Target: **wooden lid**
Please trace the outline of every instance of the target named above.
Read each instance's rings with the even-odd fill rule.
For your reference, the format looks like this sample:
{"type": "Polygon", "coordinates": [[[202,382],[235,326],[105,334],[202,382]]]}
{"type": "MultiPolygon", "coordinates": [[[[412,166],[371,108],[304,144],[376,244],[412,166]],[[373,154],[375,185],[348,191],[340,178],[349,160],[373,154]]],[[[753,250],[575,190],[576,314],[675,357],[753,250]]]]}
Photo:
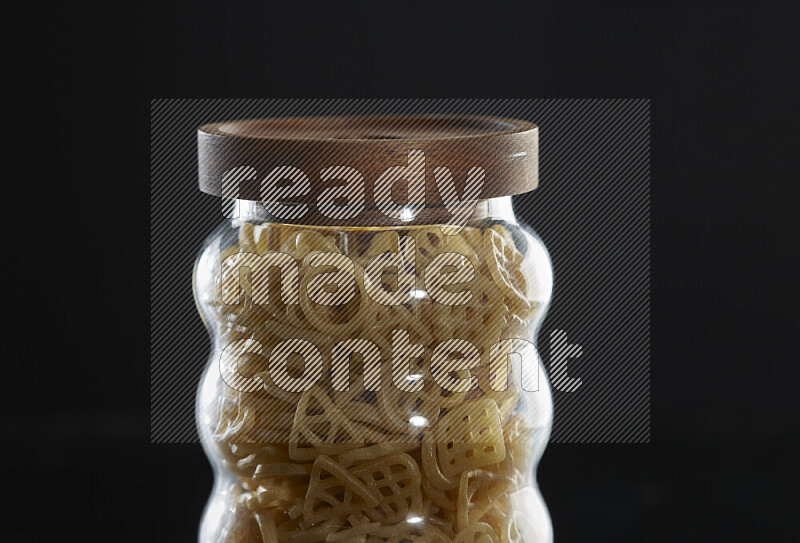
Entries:
{"type": "MultiPolygon", "coordinates": [[[[262,119],[229,121],[205,125],[198,129],[199,187],[205,193],[247,200],[269,200],[261,194],[262,180],[277,168],[298,168],[309,180],[310,190],[280,202],[308,205],[311,212],[302,223],[355,224],[351,221],[318,220],[316,205],[320,193],[330,189],[333,180],[322,180],[319,173],[327,168],[344,166],[355,169],[363,176],[365,210],[377,210],[374,197],[375,181],[390,168],[409,166],[409,151],[424,152],[425,209],[442,208],[443,201],[434,173],[436,168],[449,168],[458,194],[462,196],[468,173],[475,168],[482,168],[486,173],[479,199],[513,195],[536,189],[538,182],[538,127],[525,121],[500,118],[463,116],[378,116],[262,119]],[[230,172],[239,167],[236,182],[239,190],[231,189],[230,172]]],[[[399,192],[391,192],[398,204],[402,204],[403,192],[402,186],[399,192]]]]}

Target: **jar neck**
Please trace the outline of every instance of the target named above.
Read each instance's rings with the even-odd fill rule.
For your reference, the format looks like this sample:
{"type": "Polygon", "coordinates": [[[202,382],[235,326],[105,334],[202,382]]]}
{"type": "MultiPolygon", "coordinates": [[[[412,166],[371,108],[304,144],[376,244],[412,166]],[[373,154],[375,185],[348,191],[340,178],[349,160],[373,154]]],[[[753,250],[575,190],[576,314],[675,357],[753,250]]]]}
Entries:
{"type": "MultiPolygon", "coordinates": [[[[406,222],[387,224],[387,217],[376,210],[364,210],[349,224],[345,221],[333,221],[327,223],[320,221],[313,222],[315,226],[368,227],[393,226],[397,227],[430,224],[445,224],[452,220],[452,215],[445,207],[439,206],[433,209],[427,208],[416,215],[410,208],[408,215],[414,218],[406,222]]],[[[288,222],[270,214],[262,203],[258,201],[237,199],[225,201],[223,210],[229,218],[255,222],[270,222],[283,223],[288,222]]],[[[510,223],[516,223],[511,196],[502,196],[478,201],[469,220],[477,220],[489,218],[503,220],[510,223]]],[[[297,224],[309,224],[301,219],[293,222],[297,224]]]]}

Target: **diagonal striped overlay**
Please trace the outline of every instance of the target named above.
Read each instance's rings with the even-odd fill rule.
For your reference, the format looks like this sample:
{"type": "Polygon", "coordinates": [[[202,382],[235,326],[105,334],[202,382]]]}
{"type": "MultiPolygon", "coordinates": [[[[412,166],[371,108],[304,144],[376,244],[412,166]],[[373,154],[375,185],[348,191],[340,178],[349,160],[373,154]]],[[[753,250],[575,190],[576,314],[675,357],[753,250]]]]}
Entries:
{"type": "Polygon", "coordinates": [[[539,189],[514,198],[518,218],[534,228],[547,246],[553,262],[555,283],[550,309],[539,333],[539,349],[549,370],[556,360],[567,362],[553,377],[554,422],[551,437],[552,442],[636,443],[649,441],[650,397],[650,105],[647,99],[458,99],[438,100],[160,99],[151,101],[150,269],[151,439],[155,442],[198,442],[194,412],[196,388],[212,347],[193,302],[191,283],[193,263],[204,239],[222,220],[220,200],[197,189],[196,127],[220,120],[263,117],[395,114],[456,114],[510,117],[534,122],[540,126],[539,189]]]}

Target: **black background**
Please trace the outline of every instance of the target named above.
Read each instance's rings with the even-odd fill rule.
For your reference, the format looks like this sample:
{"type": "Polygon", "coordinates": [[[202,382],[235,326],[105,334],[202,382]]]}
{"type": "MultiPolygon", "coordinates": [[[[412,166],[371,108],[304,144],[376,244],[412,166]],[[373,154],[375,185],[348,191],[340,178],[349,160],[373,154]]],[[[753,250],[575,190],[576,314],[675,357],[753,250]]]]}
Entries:
{"type": "Polygon", "coordinates": [[[212,477],[199,445],[149,445],[148,252],[149,101],[157,97],[641,97],[652,98],[652,443],[645,445],[550,445],[541,463],[538,476],[553,519],[557,541],[687,541],[796,539],[797,487],[791,469],[798,443],[797,355],[793,348],[797,330],[797,201],[790,189],[797,181],[798,110],[790,84],[796,71],[796,19],[784,5],[761,2],[448,2],[444,3],[252,2],[206,2],[42,6],[7,17],[6,87],[14,95],[4,112],[5,204],[11,213],[2,241],[3,283],[10,298],[1,353],[5,363],[2,478],[9,510],[0,526],[0,538],[9,541],[193,541],[212,477]]]}

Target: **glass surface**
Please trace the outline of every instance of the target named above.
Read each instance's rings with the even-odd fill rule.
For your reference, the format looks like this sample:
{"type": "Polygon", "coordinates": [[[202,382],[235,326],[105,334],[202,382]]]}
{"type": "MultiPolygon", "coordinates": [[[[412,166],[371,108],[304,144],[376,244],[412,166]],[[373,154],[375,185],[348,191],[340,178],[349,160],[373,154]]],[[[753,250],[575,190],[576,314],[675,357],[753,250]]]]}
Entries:
{"type": "Polygon", "coordinates": [[[472,221],[456,234],[446,236],[438,225],[391,228],[349,228],[269,223],[254,203],[238,202],[238,218],[226,220],[207,240],[195,266],[193,291],[214,345],[197,395],[197,422],[203,445],[215,471],[215,484],[200,529],[200,542],[251,542],[314,543],[333,540],[371,543],[408,541],[504,543],[552,541],[550,518],[535,481],[535,468],[548,440],[552,416],[550,388],[533,343],[550,300],[553,274],[548,253],[533,231],[515,220],[510,197],[488,200],[488,217],[472,221]],[[291,292],[293,269],[299,290],[291,292]],[[308,356],[297,355],[298,344],[308,356]]]}

